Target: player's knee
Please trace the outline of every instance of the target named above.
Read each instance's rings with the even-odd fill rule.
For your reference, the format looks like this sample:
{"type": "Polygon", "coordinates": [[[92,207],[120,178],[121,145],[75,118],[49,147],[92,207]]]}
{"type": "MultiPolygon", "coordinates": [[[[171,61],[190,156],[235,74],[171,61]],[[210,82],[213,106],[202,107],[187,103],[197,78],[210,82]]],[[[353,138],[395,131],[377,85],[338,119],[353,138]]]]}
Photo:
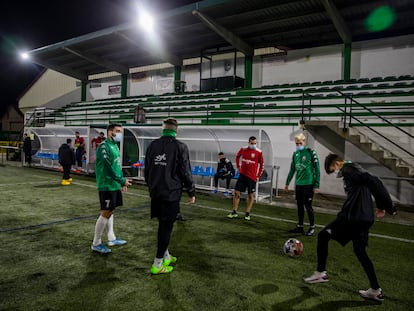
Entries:
{"type": "Polygon", "coordinates": [[[325,240],[329,240],[330,238],[330,233],[326,230],[321,230],[318,234],[318,240],[322,240],[321,241],[325,240]]]}

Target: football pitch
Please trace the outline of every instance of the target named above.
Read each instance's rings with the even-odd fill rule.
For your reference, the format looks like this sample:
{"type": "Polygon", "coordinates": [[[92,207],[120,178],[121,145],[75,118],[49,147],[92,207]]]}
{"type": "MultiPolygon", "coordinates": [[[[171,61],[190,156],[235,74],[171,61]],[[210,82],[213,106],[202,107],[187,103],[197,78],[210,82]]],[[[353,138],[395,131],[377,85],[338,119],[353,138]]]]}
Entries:
{"type": "MultiPolygon", "coordinates": [[[[145,185],[133,185],[124,196],[124,205],[116,210],[114,221],[115,235],[129,242],[124,246],[112,247],[112,254],[102,255],[92,252],[90,247],[99,210],[98,197],[94,178],[75,176],[71,186],[60,186],[61,173],[37,169],[0,165],[0,237],[2,242],[0,256],[0,310],[123,310],[326,310],[414,310],[413,282],[414,274],[414,226],[378,221],[373,225],[367,251],[374,264],[379,281],[386,297],[383,303],[365,300],[359,297],[358,290],[369,288],[368,280],[353,252],[351,243],[344,248],[334,241],[330,242],[327,268],[330,278],[330,282],[318,284],[305,284],[302,279],[315,271],[317,234],[321,227],[335,218],[335,214],[316,213],[315,218],[318,226],[314,237],[294,236],[286,232],[296,224],[296,209],[256,203],[252,211],[252,219],[249,223],[241,217],[229,219],[225,216],[231,209],[231,199],[205,194],[197,194],[195,206],[185,204],[187,197],[183,196],[182,213],[187,220],[175,224],[169,250],[178,260],[171,274],[152,276],[149,272],[156,250],[157,221],[149,218],[149,197],[145,185]],[[304,253],[298,258],[287,257],[282,251],[283,244],[289,237],[296,237],[304,243],[304,253]]],[[[240,205],[240,212],[244,212],[245,200],[240,205]]]]}

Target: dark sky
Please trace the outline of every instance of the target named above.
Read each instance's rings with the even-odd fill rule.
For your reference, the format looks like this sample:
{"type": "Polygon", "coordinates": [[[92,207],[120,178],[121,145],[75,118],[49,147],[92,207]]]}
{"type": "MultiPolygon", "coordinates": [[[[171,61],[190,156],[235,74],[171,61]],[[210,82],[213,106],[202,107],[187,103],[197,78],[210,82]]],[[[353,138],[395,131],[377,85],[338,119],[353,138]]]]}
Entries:
{"type": "Polygon", "coordinates": [[[10,104],[16,103],[18,98],[44,68],[32,64],[22,63],[18,56],[18,51],[24,49],[29,50],[55,43],[105,28],[129,22],[133,20],[135,12],[134,7],[137,3],[143,3],[152,10],[166,10],[191,3],[198,2],[193,0],[73,0],[66,1],[54,0],[21,1],[17,0],[2,0],[0,6],[0,117],[10,104]]]}

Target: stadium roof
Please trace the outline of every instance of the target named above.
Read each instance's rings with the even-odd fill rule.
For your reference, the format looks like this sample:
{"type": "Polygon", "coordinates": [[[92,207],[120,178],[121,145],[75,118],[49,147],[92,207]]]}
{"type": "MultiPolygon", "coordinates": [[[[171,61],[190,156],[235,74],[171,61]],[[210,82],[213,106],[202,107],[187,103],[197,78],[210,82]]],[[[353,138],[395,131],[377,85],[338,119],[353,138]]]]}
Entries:
{"type": "Polygon", "coordinates": [[[255,48],[274,47],[284,50],[298,49],[405,35],[414,33],[414,1],[406,0],[379,1],[375,0],[304,0],[300,1],[284,0],[205,0],[165,12],[161,12],[157,18],[154,33],[150,35],[142,30],[134,23],[123,24],[29,51],[32,62],[87,82],[88,76],[113,71],[126,75],[131,68],[167,62],[173,65],[181,65],[184,59],[198,57],[206,50],[231,47],[248,55],[253,55],[255,48]],[[367,17],[378,8],[376,16],[367,17]]]}

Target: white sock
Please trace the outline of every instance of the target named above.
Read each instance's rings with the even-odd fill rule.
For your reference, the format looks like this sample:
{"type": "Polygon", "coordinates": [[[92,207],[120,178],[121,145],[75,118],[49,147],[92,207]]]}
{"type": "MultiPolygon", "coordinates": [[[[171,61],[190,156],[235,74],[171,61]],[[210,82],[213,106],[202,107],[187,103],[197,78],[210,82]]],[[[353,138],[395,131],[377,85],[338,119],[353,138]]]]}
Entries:
{"type": "Polygon", "coordinates": [[[113,228],[114,224],[114,218],[112,214],[111,216],[108,220],[107,226],[108,238],[109,241],[112,241],[116,239],[113,228]]]}
{"type": "Polygon", "coordinates": [[[153,265],[157,267],[157,268],[161,268],[163,260],[163,258],[159,258],[155,257],[153,265]]]}
{"type": "Polygon", "coordinates": [[[108,221],[109,220],[101,215],[97,219],[95,227],[95,232],[93,241],[93,245],[98,245],[102,243],[101,237],[104,230],[107,225],[108,221]]]}
{"type": "Polygon", "coordinates": [[[162,257],[166,260],[170,260],[170,255],[168,249],[167,249],[164,254],[164,257],[162,257]]]}

